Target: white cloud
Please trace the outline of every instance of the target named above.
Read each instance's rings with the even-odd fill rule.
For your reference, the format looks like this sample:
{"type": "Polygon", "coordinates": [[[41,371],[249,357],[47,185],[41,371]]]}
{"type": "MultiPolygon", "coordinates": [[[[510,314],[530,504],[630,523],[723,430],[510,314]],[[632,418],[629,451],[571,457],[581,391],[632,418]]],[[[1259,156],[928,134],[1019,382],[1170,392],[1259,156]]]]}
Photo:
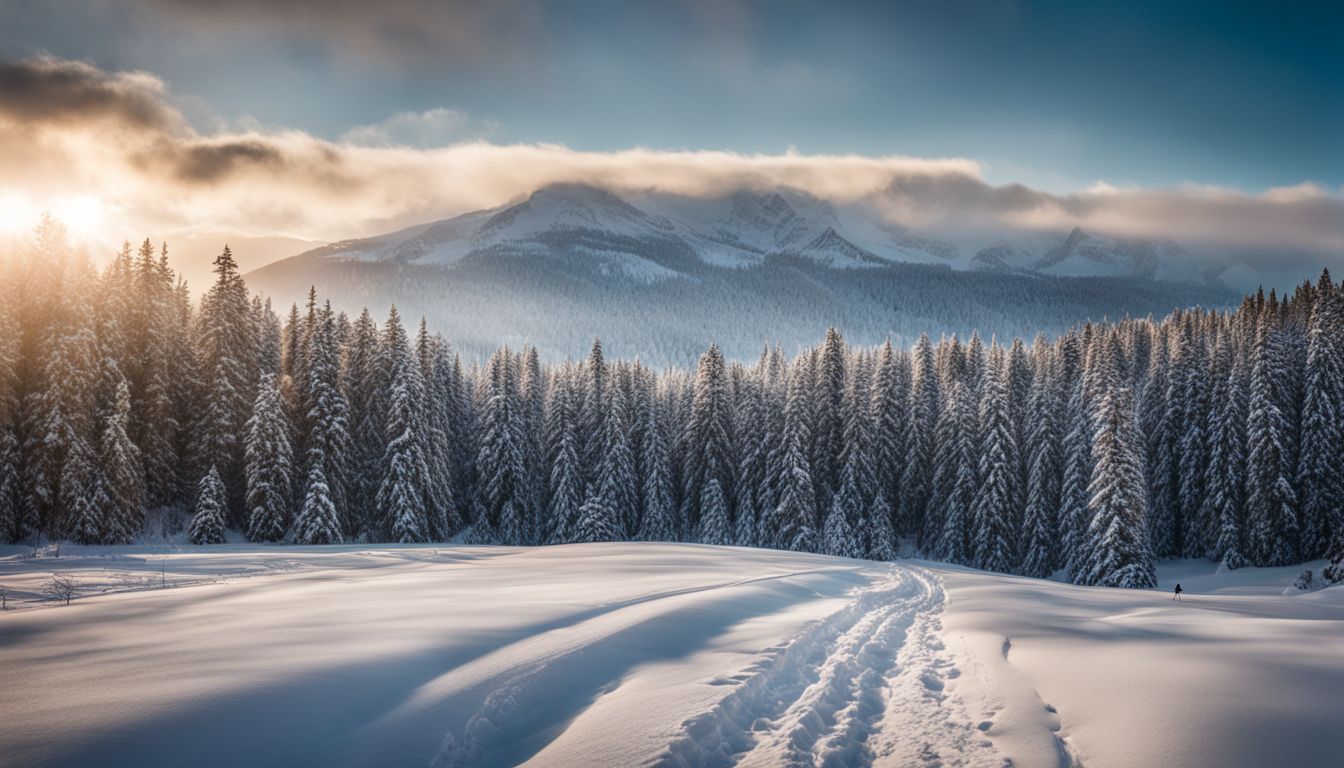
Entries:
{"type": "Polygon", "coordinates": [[[638,148],[606,152],[581,151],[554,144],[495,144],[477,140],[433,146],[489,127],[451,109],[397,115],[331,143],[303,132],[234,124],[203,133],[192,130],[171,105],[162,81],[142,73],[108,73],[83,63],[44,58],[0,66],[0,189],[22,189],[34,198],[88,193],[116,203],[128,235],[164,237],[183,231],[235,231],[245,235],[279,235],[326,240],[375,234],[396,227],[502,204],[554,182],[582,182],[621,191],[652,189],[697,196],[717,195],[743,188],[795,187],[836,203],[867,205],[894,223],[915,227],[1019,227],[1063,229],[1076,225],[1109,234],[1169,236],[1184,243],[1277,248],[1335,256],[1344,250],[1344,193],[1306,183],[1257,193],[1197,185],[1160,189],[1117,187],[1101,182],[1074,193],[1051,193],[1018,184],[987,184],[980,163],[965,158],[801,154],[792,148],[778,155],[701,150],[667,151],[638,148]]]}

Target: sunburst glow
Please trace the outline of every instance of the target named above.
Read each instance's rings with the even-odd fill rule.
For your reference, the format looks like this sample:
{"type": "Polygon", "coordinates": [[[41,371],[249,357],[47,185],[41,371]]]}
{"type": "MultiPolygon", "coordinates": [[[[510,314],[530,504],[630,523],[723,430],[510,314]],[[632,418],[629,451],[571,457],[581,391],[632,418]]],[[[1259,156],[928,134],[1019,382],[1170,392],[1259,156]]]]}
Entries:
{"type": "Polygon", "coordinates": [[[40,215],[38,208],[26,195],[14,192],[0,192],[0,234],[14,234],[29,230],[37,223],[40,215]]]}
{"type": "Polygon", "coordinates": [[[106,207],[98,197],[90,195],[77,195],[53,201],[51,208],[52,212],[66,227],[73,234],[88,236],[99,231],[106,219],[106,207]]]}

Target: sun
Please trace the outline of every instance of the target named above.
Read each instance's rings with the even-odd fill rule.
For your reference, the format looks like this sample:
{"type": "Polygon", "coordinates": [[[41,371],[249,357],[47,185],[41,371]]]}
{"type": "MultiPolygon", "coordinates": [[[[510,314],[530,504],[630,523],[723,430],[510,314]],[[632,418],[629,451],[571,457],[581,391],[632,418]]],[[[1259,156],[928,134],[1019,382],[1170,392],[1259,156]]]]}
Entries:
{"type": "Polygon", "coordinates": [[[66,227],[72,234],[88,236],[97,232],[104,223],[106,212],[103,202],[96,196],[84,194],[53,201],[52,212],[66,227]]]}
{"type": "Polygon", "coordinates": [[[35,204],[25,195],[15,192],[0,192],[0,234],[14,234],[31,231],[40,219],[40,212],[35,204]]]}

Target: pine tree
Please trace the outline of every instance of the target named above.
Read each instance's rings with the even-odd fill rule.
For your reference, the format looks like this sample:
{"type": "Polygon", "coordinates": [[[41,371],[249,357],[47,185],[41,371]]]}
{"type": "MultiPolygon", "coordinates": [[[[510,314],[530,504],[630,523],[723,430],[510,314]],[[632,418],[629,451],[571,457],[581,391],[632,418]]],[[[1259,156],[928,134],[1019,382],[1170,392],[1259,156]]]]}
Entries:
{"type": "Polygon", "coordinates": [[[94,471],[96,435],[95,407],[99,353],[96,339],[80,296],[76,296],[72,314],[74,324],[60,339],[46,366],[46,388],[42,395],[42,422],[39,429],[39,477],[34,490],[37,503],[47,521],[47,532],[57,537],[64,532],[68,520],[76,540],[92,543],[100,541],[105,527],[101,512],[93,505],[97,479],[94,471]]]}
{"type": "Polygon", "coordinates": [[[1057,513],[1060,503],[1060,489],[1063,471],[1060,455],[1060,438],[1057,425],[1062,404],[1058,395],[1058,384],[1050,350],[1041,342],[1034,347],[1038,365],[1029,397],[1027,439],[1028,468],[1023,530],[1024,544],[1019,571],[1025,575],[1043,579],[1054,572],[1059,563],[1059,541],[1057,513]]]}
{"type": "Polygon", "coordinates": [[[854,464],[850,463],[846,467],[843,480],[837,493],[833,497],[831,507],[823,525],[822,550],[827,554],[836,556],[856,558],[864,556],[864,548],[861,542],[858,522],[862,514],[862,499],[858,488],[854,464]]]}
{"type": "Polygon", "coordinates": [[[1085,397],[1083,383],[1080,377],[1073,382],[1065,414],[1068,427],[1063,443],[1065,466],[1061,489],[1059,524],[1062,529],[1062,560],[1071,580],[1076,583],[1082,578],[1088,555],[1087,546],[1092,514],[1089,503],[1089,486],[1094,473],[1092,435],[1093,425],[1089,406],[1085,397]]]}
{"type": "Polygon", "coordinates": [[[486,403],[482,414],[480,448],[477,466],[481,475],[480,502],[504,544],[519,545],[531,543],[530,509],[531,485],[527,474],[527,450],[525,440],[525,417],[518,388],[518,374],[513,353],[506,346],[492,357],[489,366],[486,403]],[[506,505],[511,507],[508,521],[503,516],[506,505]]]}
{"type": "Polygon", "coordinates": [[[935,370],[932,347],[927,335],[922,335],[914,350],[906,455],[901,482],[902,489],[899,534],[915,534],[925,546],[940,534],[940,530],[929,531],[924,524],[930,495],[930,479],[933,468],[934,447],[931,433],[939,413],[939,396],[937,374],[935,370]]]}
{"type": "Polygon", "coordinates": [[[1287,565],[1295,561],[1298,530],[1294,491],[1287,472],[1286,423],[1276,395],[1275,378],[1284,374],[1277,366],[1279,359],[1273,348],[1272,333],[1267,319],[1262,318],[1257,332],[1250,383],[1247,424],[1247,496],[1246,507],[1248,542],[1251,558],[1256,565],[1265,566],[1287,565]]]}
{"type": "Polygon", "coordinates": [[[1168,328],[1158,329],[1146,379],[1142,389],[1140,425],[1145,440],[1150,530],[1150,540],[1157,557],[1174,557],[1180,554],[1178,523],[1178,479],[1177,442],[1179,409],[1169,402],[1175,391],[1170,384],[1168,328]]]}
{"type": "Polygon", "coordinates": [[[737,546],[750,547],[757,546],[758,523],[754,506],[749,495],[743,497],[738,507],[735,525],[734,542],[737,546]]]}
{"type": "MultiPolygon", "coordinates": [[[[446,540],[465,525],[459,507],[460,492],[455,474],[455,443],[460,440],[464,425],[455,421],[453,403],[456,398],[456,375],[447,344],[438,336],[429,342],[430,348],[426,379],[427,384],[426,419],[428,431],[426,458],[429,474],[429,486],[427,493],[430,506],[430,518],[434,525],[433,537],[446,540]]],[[[534,488],[530,509],[535,507],[539,498],[534,488]]],[[[539,467],[529,466],[529,472],[540,471],[539,467]]]]}
{"type": "Polygon", "coordinates": [[[782,454],[778,464],[778,476],[775,481],[779,502],[772,516],[774,522],[762,528],[779,532],[770,545],[789,550],[806,552],[815,551],[818,544],[815,500],[816,496],[812,480],[810,463],[807,456],[807,447],[810,443],[808,418],[807,371],[801,364],[795,364],[790,380],[786,407],[782,454]]]}
{"type": "Polygon", "coordinates": [[[242,439],[255,397],[255,385],[258,378],[256,354],[256,333],[247,291],[228,246],[214,262],[216,281],[202,301],[199,336],[207,393],[204,413],[197,436],[200,456],[215,467],[226,491],[225,518],[229,519],[236,509],[240,520],[245,496],[245,480],[242,439]]]}
{"type": "Polygon", "coordinates": [[[623,537],[620,528],[619,512],[610,502],[609,497],[590,488],[587,492],[585,501],[578,511],[578,518],[569,537],[571,542],[582,543],[610,541],[620,541],[623,537]]]}
{"type": "Polygon", "coordinates": [[[897,559],[898,554],[895,548],[895,533],[892,524],[892,512],[883,492],[876,494],[865,518],[867,525],[864,538],[867,558],[878,561],[891,561],[897,559]]]}
{"type": "Polygon", "coordinates": [[[701,511],[699,538],[701,543],[715,545],[730,545],[734,542],[730,526],[725,496],[716,478],[711,477],[703,487],[699,507],[701,511]]]}
{"type": "MultiPolygon", "coordinates": [[[[347,347],[343,372],[343,389],[349,409],[350,443],[348,499],[350,508],[355,518],[353,534],[377,539],[384,527],[371,513],[375,509],[385,441],[383,423],[386,416],[386,371],[383,366],[377,326],[366,308],[360,314],[352,327],[350,343],[347,347]]],[[[297,323],[296,307],[290,325],[297,323]]]]}
{"type": "Polygon", "coordinates": [[[1212,554],[1229,571],[1246,565],[1243,511],[1245,478],[1246,402],[1243,374],[1234,359],[1229,333],[1224,332],[1217,342],[1209,373],[1214,378],[1212,400],[1213,412],[1209,462],[1205,484],[1207,491],[1205,519],[1215,526],[1212,554]]]}
{"type": "Polygon", "coordinates": [[[872,461],[876,474],[876,486],[880,494],[891,501],[901,498],[901,477],[905,459],[904,448],[907,439],[910,390],[910,374],[907,358],[895,354],[889,338],[881,346],[871,394],[871,416],[873,427],[872,461]]]}
{"type": "Polygon", "coordinates": [[[716,346],[712,345],[700,360],[694,385],[691,410],[684,434],[686,464],[683,473],[685,483],[683,496],[688,507],[685,517],[691,526],[699,526],[701,513],[700,502],[707,497],[704,488],[712,480],[717,481],[721,494],[730,495],[733,487],[731,477],[735,464],[731,431],[732,412],[727,372],[722,354],[716,346]]]}
{"type": "Polygon", "coordinates": [[[972,501],[974,561],[978,568],[1000,572],[1010,572],[1016,559],[1013,532],[1017,530],[1016,515],[1021,506],[1017,483],[1020,476],[1018,465],[1018,451],[1009,403],[1010,398],[1007,364],[1001,348],[995,347],[984,373],[978,423],[982,439],[976,487],[972,501]]]}
{"type": "Polygon", "coordinates": [[[261,542],[279,541],[284,537],[289,526],[290,492],[293,482],[293,459],[290,432],[280,391],[272,374],[262,376],[251,418],[248,422],[245,446],[249,540],[261,542]]]}
{"type": "Polygon", "coordinates": [[[845,422],[844,403],[847,352],[844,340],[835,328],[829,328],[821,348],[815,380],[813,442],[813,480],[819,509],[828,510],[842,479],[845,422]]]}
{"type": "MultiPolygon", "coordinates": [[[[1325,552],[1332,532],[1344,525],[1344,313],[1339,292],[1331,290],[1316,298],[1311,316],[1297,476],[1304,556],[1311,558],[1325,552]]],[[[1328,271],[1322,275],[1322,285],[1329,285],[1328,271]]]]}
{"type": "Polygon", "coordinates": [[[424,493],[428,471],[422,449],[421,403],[423,392],[419,366],[412,356],[399,316],[393,306],[385,328],[384,353],[389,372],[390,390],[384,433],[385,437],[381,479],[376,501],[378,516],[392,540],[401,543],[422,542],[428,537],[424,493]]]}
{"type": "Polygon", "coordinates": [[[645,541],[675,541],[679,538],[677,532],[679,527],[676,522],[667,454],[667,438],[655,411],[650,409],[648,417],[651,421],[646,428],[648,439],[645,458],[646,472],[643,493],[644,506],[639,537],[645,541]]]}
{"type": "Polygon", "coordinates": [[[938,428],[937,474],[932,485],[934,492],[929,508],[928,520],[930,541],[927,548],[939,558],[958,564],[971,564],[974,554],[969,536],[974,520],[972,507],[977,479],[978,461],[974,439],[978,430],[976,397],[972,388],[957,380],[948,391],[948,402],[940,416],[938,428]]]}
{"type": "Polygon", "coordinates": [[[1205,552],[1205,522],[1202,517],[1203,505],[1206,492],[1204,482],[1207,465],[1207,411],[1209,406],[1206,385],[1210,378],[1205,367],[1209,356],[1194,328],[1189,328],[1179,350],[1176,365],[1180,378],[1173,383],[1181,388],[1174,401],[1180,410],[1181,430],[1178,441],[1178,449],[1181,459],[1178,465],[1179,485],[1178,489],[1181,553],[1186,556],[1203,556],[1205,552]]]}
{"type": "MultiPolygon", "coordinates": [[[[334,314],[328,301],[316,314],[307,347],[305,401],[307,409],[303,422],[308,425],[307,438],[304,442],[306,473],[311,484],[313,466],[320,465],[325,499],[336,511],[338,522],[348,517],[347,477],[351,450],[350,443],[348,406],[340,385],[340,351],[334,314]]],[[[354,530],[353,522],[338,525],[338,529],[354,530]]]]}
{"type": "Polygon", "coordinates": [[[340,543],[342,539],[338,514],[332,499],[321,461],[313,461],[307,479],[303,502],[294,522],[292,538],[296,544],[331,544],[340,543]]]}
{"type": "Polygon", "coordinates": [[[118,381],[113,407],[104,426],[100,448],[100,472],[97,504],[104,522],[102,541],[106,543],[130,543],[141,530],[144,520],[144,479],[140,461],[140,452],[131,440],[127,430],[131,412],[130,391],[125,379],[118,381]]]}
{"type": "Polygon", "coordinates": [[[217,544],[224,543],[226,493],[217,468],[213,466],[202,479],[197,490],[196,510],[189,528],[189,538],[192,544],[217,544]]]}
{"type": "Polygon", "coordinates": [[[549,496],[547,511],[548,525],[547,540],[551,543],[564,543],[569,542],[578,522],[579,511],[584,501],[583,470],[575,434],[578,411],[569,386],[553,386],[549,415],[553,437],[548,488],[549,496]]]}
{"type": "Polygon", "coordinates": [[[1089,488],[1091,521],[1087,532],[1088,542],[1081,571],[1083,583],[1099,586],[1129,588],[1151,588],[1157,586],[1155,569],[1147,537],[1148,526],[1145,517],[1145,488],[1142,463],[1138,453],[1139,440],[1128,389],[1118,387],[1106,394],[1099,404],[1094,446],[1095,463],[1089,488]]]}

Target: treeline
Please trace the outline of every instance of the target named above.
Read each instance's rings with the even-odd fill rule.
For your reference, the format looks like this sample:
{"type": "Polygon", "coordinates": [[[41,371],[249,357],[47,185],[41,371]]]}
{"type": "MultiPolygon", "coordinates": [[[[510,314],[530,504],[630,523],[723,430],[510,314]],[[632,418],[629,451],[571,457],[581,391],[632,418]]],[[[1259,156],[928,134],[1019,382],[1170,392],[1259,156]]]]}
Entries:
{"type": "Polygon", "coordinates": [[[85,543],[127,543],[140,535],[149,508],[178,508],[188,514],[192,542],[220,542],[230,528],[257,542],[462,541],[531,544],[634,539],[775,547],[888,560],[909,547],[937,559],[1037,577],[1064,569],[1077,584],[1152,587],[1156,557],[1207,557],[1227,565],[1284,565],[1333,554],[1332,578],[1344,576],[1344,293],[1325,273],[1287,298],[1250,296],[1233,312],[1184,310],[1164,318],[1091,325],[1030,344],[921,338],[913,348],[850,348],[838,332],[791,357],[775,346],[750,365],[731,362],[711,346],[694,372],[605,359],[599,342],[583,362],[543,365],[535,348],[501,348],[483,365],[467,362],[423,322],[409,333],[395,309],[379,324],[366,310],[352,320],[312,294],[282,320],[267,302],[250,295],[227,248],[215,261],[215,281],[197,307],[167,265],[166,248],[126,246],[101,274],[66,246],[58,225],[46,222],[32,248],[0,261],[0,534],[12,542],[64,536],[85,543]]]}

